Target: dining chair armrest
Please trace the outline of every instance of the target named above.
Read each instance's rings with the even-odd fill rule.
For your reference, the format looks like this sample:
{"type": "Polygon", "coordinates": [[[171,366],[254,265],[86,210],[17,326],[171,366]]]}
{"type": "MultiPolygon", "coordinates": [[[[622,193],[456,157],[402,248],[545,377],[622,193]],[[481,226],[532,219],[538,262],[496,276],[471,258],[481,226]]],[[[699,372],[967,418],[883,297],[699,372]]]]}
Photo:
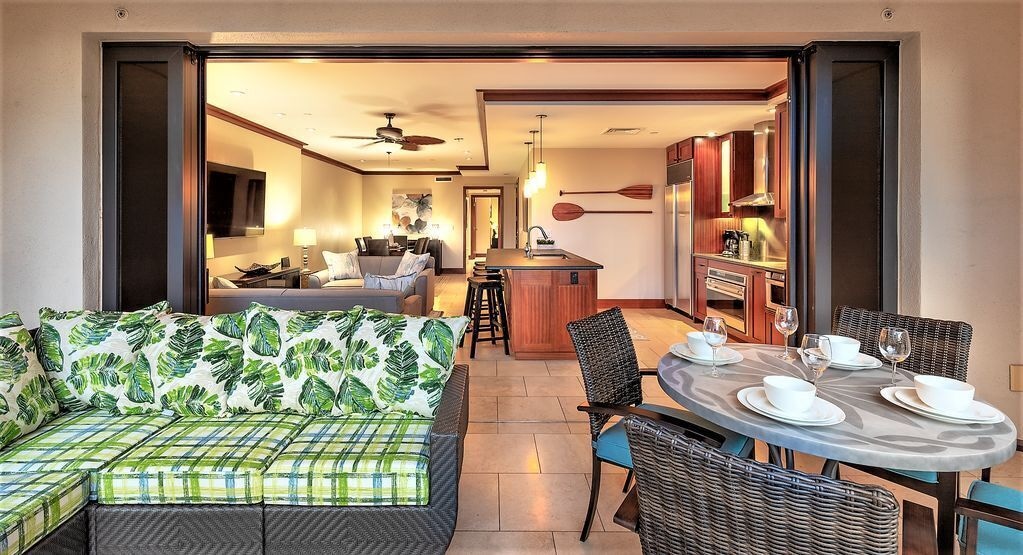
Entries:
{"type": "Polygon", "coordinates": [[[902,551],[903,555],[934,555],[938,553],[936,532],[934,522],[933,509],[910,501],[903,501],[903,518],[902,551]]]}
{"type": "Polygon", "coordinates": [[[639,370],[640,375],[643,376],[654,376],[658,375],[658,370],[655,368],[644,368],[639,370]]]}
{"type": "Polygon", "coordinates": [[[589,413],[623,417],[632,415],[648,419],[675,428],[687,437],[718,447],[724,443],[725,438],[719,434],[682,419],[669,415],[634,406],[595,402],[585,402],[576,407],[578,411],[589,413]]]}
{"type": "Polygon", "coordinates": [[[638,532],[639,520],[639,509],[638,492],[637,488],[634,484],[617,510],[613,518],[613,522],[633,532],[638,532]]]}
{"type": "Polygon", "coordinates": [[[1023,512],[1017,511],[991,504],[966,498],[958,498],[955,507],[955,512],[966,518],[982,520],[1014,529],[1019,531],[1023,531],[1023,512]]]}

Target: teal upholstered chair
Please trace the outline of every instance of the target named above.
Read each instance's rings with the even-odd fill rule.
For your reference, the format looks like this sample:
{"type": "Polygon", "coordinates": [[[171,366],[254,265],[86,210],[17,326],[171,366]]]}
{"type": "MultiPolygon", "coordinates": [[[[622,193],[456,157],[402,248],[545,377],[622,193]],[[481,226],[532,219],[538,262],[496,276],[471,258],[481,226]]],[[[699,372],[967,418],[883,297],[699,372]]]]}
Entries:
{"type": "Polygon", "coordinates": [[[581,368],[588,403],[578,406],[578,410],[588,413],[593,447],[591,490],[590,500],[580,539],[586,541],[594,517],[600,486],[601,466],[603,462],[629,469],[624,490],[628,489],[632,476],[632,459],[624,426],[620,421],[604,429],[611,417],[633,414],[657,421],[667,422],[685,429],[691,437],[697,438],[733,455],[750,456],[753,451],[754,442],[748,437],[729,431],[684,410],[643,403],[641,375],[655,373],[655,371],[640,371],[632,339],[620,308],[616,308],[567,324],[581,368]]]}
{"type": "MultiPolygon", "coordinates": [[[[963,517],[960,524],[960,541],[965,555],[979,554],[986,555],[1018,555],[1023,552],[1023,491],[979,480],[971,484],[967,496],[957,502],[956,512],[963,517]]],[[[1017,445],[1017,452],[1023,452],[1023,440],[1018,440],[1017,445]]]]}

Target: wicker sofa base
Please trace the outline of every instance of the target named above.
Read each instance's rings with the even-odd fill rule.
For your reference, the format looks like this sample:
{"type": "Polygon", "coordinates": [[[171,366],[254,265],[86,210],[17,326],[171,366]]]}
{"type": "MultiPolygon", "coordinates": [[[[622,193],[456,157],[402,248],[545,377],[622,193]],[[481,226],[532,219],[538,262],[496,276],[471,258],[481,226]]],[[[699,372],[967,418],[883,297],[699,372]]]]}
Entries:
{"type": "Polygon", "coordinates": [[[444,553],[450,540],[454,525],[454,516],[446,506],[437,507],[432,505],[421,507],[309,507],[264,505],[265,553],[269,555],[288,555],[298,553],[304,555],[333,555],[339,553],[395,554],[444,553]]]}
{"type": "Polygon", "coordinates": [[[56,529],[30,548],[26,553],[30,555],[86,555],[89,551],[89,522],[91,507],[79,512],[63,523],[56,529]]]}
{"type": "Polygon", "coordinates": [[[149,555],[181,555],[201,553],[212,555],[260,555],[263,551],[263,513],[261,505],[95,505],[90,522],[94,553],[106,555],[123,555],[145,553],[149,555]]]}

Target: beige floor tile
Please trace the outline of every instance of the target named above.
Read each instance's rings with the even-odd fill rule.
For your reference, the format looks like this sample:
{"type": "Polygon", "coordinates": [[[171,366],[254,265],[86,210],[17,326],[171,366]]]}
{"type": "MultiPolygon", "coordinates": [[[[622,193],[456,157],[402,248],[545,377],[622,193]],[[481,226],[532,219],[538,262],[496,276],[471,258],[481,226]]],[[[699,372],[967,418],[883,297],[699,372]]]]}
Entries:
{"type": "MultiPolygon", "coordinates": [[[[537,435],[535,439],[542,473],[589,473],[592,469],[592,454],[591,439],[588,434],[568,434],[566,435],[537,435]]],[[[603,471],[611,473],[623,473],[627,471],[612,465],[603,464],[603,471]]]]}
{"type": "MultiPolygon", "coordinates": [[[[501,474],[500,479],[500,518],[502,531],[580,531],[588,500],[588,486],[583,474],[501,474]]],[[[599,523],[595,522],[593,529],[601,531],[599,523]]]]}
{"type": "Polygon", "coordinates": [[[528,376],[524,378],[526,390],[529,396],[581,396],[585,394],[579,379],[573,376],[528,376]]]}
{"type": "Polygon", "coordinates": [[[578,376],[582,374],[577,360],[548,360],[546,363],[550,376],[559,376],[563,375],[578,376]]]}
{"type": "Polygon", "coordinates": [[[496,365],[496,361],[471,360],[469,363],[469,376],[497,376],[496,365]]]}
{"type": "Polygon", "coordinates": [[[469,422],[467,430],[467,434],[495,434],[499,433],[499,428],[497,423],[489,422],[469,422]]]}
{"type": "Polygon", "coordinates": [[[1017,452],[1013,457],[1004,463],[992,468],[992,477],[1023,477],[1023,453],[1017,452]]]}
{"type": "Polygon", "coordinates": [[[526,396],[526,389],[522,377],[475,377],[470,380],[470,396],[526,396]]]}
{"type": "Polygon", "coordinates": [[[640,554],[642,550],[638,533],[591,532],[586,542],[579,542],[579,533],[571,532],[554,532],[554,540],[558,555],[593,554],[619,555],[640,554]]]}
{"type": "Polygon", "coordinates": [[[503,422],[564,422],[564,415],[557,397],[498,397],[498,421],[503,422]]]}
{"type": "Polygon", "coordinates": [[[466,434],[464,446],[463,473],[539,473],[540,469],[533,434],[466,434]]]}
{"type": "MultiPolygon", "coordinates": [[[[628,530],[614,523],[613,517],[627,494],[622,492],[627,474],[622,468],[603,463],[601,475],[601,488],[598,498],[598,516],[606,532],[629,532],[628,530]]],[[[593,476],[586,474],[588,485],[593,476]]]]}
{"type": "Polygon", "coordinates": [[[475,555],[486,554],[509,555],[556,555],[554,540],[550,532],[490,532],[456,531],[446,555],[475,555]]]}
{"type": "Polygon", "coordinates": [[[467,473],[462,475],[459,483],[458,500],[458,512],[456,530],[467,530],[496,531],[500,529],[499,514],[499,482],[497,474],[471,474],[467,473]]]}
{"type": "Polygon", "coordinates": [[[469,418],[470,422],[497,422],[497,397],[479,397],[469,396],[469,418]]]}
{"type": "Polygon", "coordinates": [[[497,424],[498,433],[502,433],[506,434],[510,433],[515,434],[525,433],[534,434],[565,434],[572,433],[567,423],[563,422],[502,422],[497,424]]]}
{"type": "Polygon", "coordinates": [[[567,423],[570,433],[577,434],[590,434],[590,430],[588,422],[571,422],[567,423]]]}
{"type": "MultiPolygon", "coordinates": [[[[477,344],[477,348],[476,357],[472,360],[506,360],[510,358],[505,354],[503,345],[499,340],[496,345],[491,345],[489,341],[484,342],[482,339],[477,344]]],[[[471,336],[466,336],[465,345],[464,350],[468,353],[471,340],[471,336]]]]}
{"type": "Polygon", "coordinates": [[[496,362],[498,376],[549,376],[547,366],[543,360],[500,360],[496,362]]]}
{"type": "Polygon", "coordinates": [[[563,396],[559,396],[559,401],[561,405],[566,421],[573,422],[588,422],[588,416],[583,412],[577,410],[577,407],[588,400],[583,396],[571,396],[567,397],[563,396]]]}
{"type": "Polygon", "coordinates": [[[663,389],[661,387],[656,376],[642,376],[642,389],[644,400],[648,397],[663,397],[667,396],[663,389]]]}

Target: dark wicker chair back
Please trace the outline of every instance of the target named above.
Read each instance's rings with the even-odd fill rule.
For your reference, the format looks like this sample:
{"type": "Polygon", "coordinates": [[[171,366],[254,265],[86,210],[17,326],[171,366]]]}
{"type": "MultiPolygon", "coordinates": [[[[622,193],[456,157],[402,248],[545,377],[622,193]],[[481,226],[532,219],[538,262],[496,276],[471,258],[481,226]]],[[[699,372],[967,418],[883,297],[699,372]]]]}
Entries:
{"type": "Polygon", "coordinates": [[[389,251],[388,243],[387,239],[369,239],[367,242],[367,254],[377,256],[389,256],[389,251]]]}
{"type": "Polygon", "coordinates": [[[413,254],[418,255],[425,254],[427,251],[429,240],[430,239],[426,237],[422,237],[417,239],[413,250],[413,254]]]}
{"type": "MultiPolygon", "coordinates": [[[[573,343],[581,369],[587,400],[592,403],[596,402],[626,405],[637,405],[642,403],[641,377],[638,361],[628,327],[620,308],[616,307],[566,325],[573,343]]],[[[592,435],[597,436],[611,416],[590,413],[589,417],[592,435]]]]}
{"type": "Polygon", "coordinates": [[[355,237],[355,241],[358,253],[359,254],[368,254],[366,239],[359,237],[355,237]]]}
{"type": "Polygon", "coordinates": [[[637,482],[639,506],[638,529],[644,553],[729,554],[896,554],[898,546],[899,505],[893,495],[882,487],[862,485],[786,469],[730,455],[697,441],[686,438],[680,430],[630,415],[625,421],[637,482]]]}
{"type": "Polygon", "coordinates": [[[900,327],[909,330],[912,351],[910,356],[898,366],[915,373],[942,376],[966,382],[970,347],[973,330],[971,325],[964,322],[940,320],[882,312],[839,305],[835,312],[832,324],[833,333],[854,338],[861,342],[861,352],[881,358],[878,348],[878,339],[881,328],[891,326],[900,327]]]}

